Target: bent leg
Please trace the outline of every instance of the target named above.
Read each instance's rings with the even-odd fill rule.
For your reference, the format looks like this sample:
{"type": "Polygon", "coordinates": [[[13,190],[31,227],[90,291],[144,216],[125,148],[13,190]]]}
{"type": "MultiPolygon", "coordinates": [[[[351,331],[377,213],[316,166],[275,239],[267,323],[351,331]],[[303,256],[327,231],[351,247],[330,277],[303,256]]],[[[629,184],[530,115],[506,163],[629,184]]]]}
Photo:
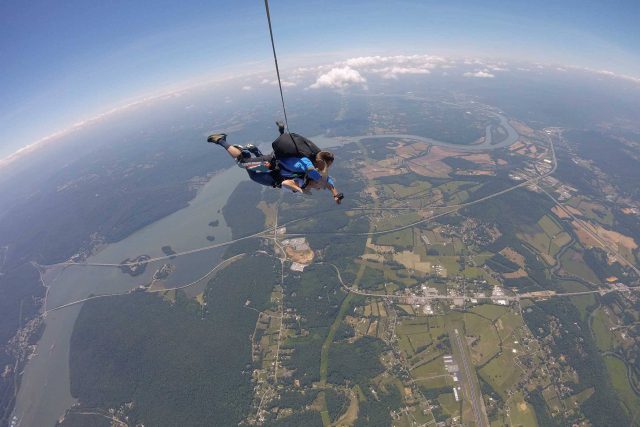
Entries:
{"type": "Polygon", "coordinates": [[[257,172],[247,168],[247,172],[251,180],[259,184],[272,187],[275,185],[275,180],[269,172],[257,172]]]}
{"type": "Polygon", "coordinates": [[[257,157],[251,157],[251,158],[240,156],[237,160],[238,166],[247,169],[248,171],[263,172],[268,173],[271,169],[273,158],[273,154],[269,155],[265,155],[257,157]]]}

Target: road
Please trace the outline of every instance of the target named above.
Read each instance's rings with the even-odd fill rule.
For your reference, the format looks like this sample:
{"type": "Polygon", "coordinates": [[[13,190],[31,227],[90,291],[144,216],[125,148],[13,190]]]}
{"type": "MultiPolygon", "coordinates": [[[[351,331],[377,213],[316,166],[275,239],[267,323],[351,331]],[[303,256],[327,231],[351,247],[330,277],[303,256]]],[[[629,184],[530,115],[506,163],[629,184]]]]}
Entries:
{"type": "Polygon", "coordinates": [[[459,333],[458,329],[454,329],[449,333],[454,350],[454,357],[456,356],[458,366],[461,368],[462,378],[461,384],[463,388],[463,392],[465,397],[472,406],[475,422],[477,427],[490,427],[481,391],[478,383],[477,376],[471,363],[468,359],[468,352],[466,344],[463,340],[466,339],[459,333]]]}
{"type": "MultiPolygon", "coordinates": [[[[506,295],[499,298],[512,302],[517,302],[521,299],[546,299],[556,297],[565,297],[595,294],[604,295],[613,292],[630,292],[634,290],[625,286],[621,286],[617,288],[601,288],[596,290],[573,292],[559,293],[547,294],[549,295],[530,293],[523,293],[512,295],[506,295]]],[[[329,265],[335,270],[338,279],[343,289],[347,292],[363,296],[374,297],[399,300],[409,298],[405,295],[384,294],[368,292],[352,287],[344,283],[339,269],[335,264],[320,262],[317,264],[325,264],[329,265]]],[[[467,295],[436,295],[425,297],[419,297],[426,299],[428,302],[436,300],[453,300],[461,297],[468,298],[479,298],[472,293],[467,295]]]]}
{"type": "MultiPolygon", "coordinates": [[[[214,273],[246,255],[245,253],[241,253],[226,259],[217,264],[217,265],[203,276],[187,284],[172,288],[165,288],[153,290],[146,290],[146,292],[153,293],[162,293],[174,290],[181,290],[192,286],[206,279],[214,273]]],[[[110,294],[96,295],[72,302],[46,310],[43,314],[45,317],[47,313],[55,311],[78,304],[95,299],[118,296],[128,294],[133,291],[129,291],[127,292],[116,293],[110,294]]]]}
{"type": "MultiPolygon", "coordinates": [[[[325,234],[370,236],[390,233],[403,230],[430,221],[457,211],[465,207],[471,206],[486,201],[527,185],[533,184],[555,172],[557,165],[554,148],[551,139],[549,139],[550,148],[553,160],[553,168],[548,172],[487,196],[465,203],[446,206],[435,206],[427,209],[449,209],[443,212],[409,224],[391,229],[378,231],[370,231],[358,233],[334,232],[321,232],[325,234]]],[[[265,235],[274,231],[275,227],[271,227],[264,230],[239,238],[225,242],[175,253],[170,255],[151,258],[140,262],[116,263],[99,263],[67,261],[59,263],[39,266],[46,268],[61,266],[84,266],[113,267],[130,266],[144,264],[171,259],[175,257],[187,255],[209,250],[229,245],[236,242],[248,239],[265,237],[265,235]]],[[[356,207],[351,210],[375,210],[382,209],[386,210],[407,209],[405,208],[382,208],[375,206],[371,208],[367,207],[356,207]]],[[[310,216],[296,219],[283,224],[284,226],[308,219],[310,216]]],[[[289,233],[285,236],[303,236],[315,233],[289,233]]],[[[387,135],[383,137],[393,137],[387,135]]],[[[407,138],[411,135],[405,135],[407,138]]]]}

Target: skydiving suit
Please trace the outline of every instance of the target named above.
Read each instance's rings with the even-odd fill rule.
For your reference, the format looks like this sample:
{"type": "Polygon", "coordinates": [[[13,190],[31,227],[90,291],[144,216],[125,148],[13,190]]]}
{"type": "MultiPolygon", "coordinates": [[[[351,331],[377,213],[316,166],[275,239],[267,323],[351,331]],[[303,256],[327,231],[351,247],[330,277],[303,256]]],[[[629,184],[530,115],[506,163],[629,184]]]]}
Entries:
{"type": "MultiPolygon", "coordinates": [[[[283,180],[293,179],[300,188],[305,189],[311,181],[321,182],[325,179],[321,173],[316,169],[310,159],[306,157],[289,157],[276,160],[274,154],[263,155],[257,147],[253,146],[242,147],[235,146],[241,150],[242,154],[237,160],[238,166],[246,170],[251,180],[262,185],[280,188],[283,180]]],[[[334,181],[331,177],[326,177],[326,183],[335,188],[334,181]]],[[[225,148],[229,145],[226,140],[220,142],[225,148]]]]}

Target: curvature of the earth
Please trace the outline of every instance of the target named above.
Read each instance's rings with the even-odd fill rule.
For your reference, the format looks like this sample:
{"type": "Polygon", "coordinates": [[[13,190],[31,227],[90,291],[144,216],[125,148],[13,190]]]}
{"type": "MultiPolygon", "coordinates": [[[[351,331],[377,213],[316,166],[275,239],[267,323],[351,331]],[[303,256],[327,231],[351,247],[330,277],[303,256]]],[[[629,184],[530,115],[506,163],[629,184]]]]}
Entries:
{"type": "MultiPolygon", "coordinates": [[[[277,100],[274,86],[237,80],[135,106],[86,126],[8,165],[0,183],[4,203],[0,216],[4,301],[24,301],[20,335],[10,328],[1,335],[9,350],[3,385],[25,366],[14,415],[26,425],[52,425],[79,398],[79,406],[70,409],[62,425],[88,425],[109,418],[150,425],[315,424],[328,421],[343,425],[381,425],[451,421],[535,425],[588,421],[597,426],[609,419],[626,426],[637,415],[636,291],[640,229],[637,192],[640,134],[638,84],[576,70],[565,71],[522,64],[503,64],[482,78],[474,66],[451,61],[432,66],[430,73],[385,75],[368,66],[355,66],[367,81],[338,89],[309,87],[324,69],[293,75],[297,85],[287,91],[292,129],[334,147],[338,160],[332,173],[348,199],[338,208],[326,193],[303,199],[245,182],[239,168],[223,172],[232,162],[221,149],[203,142],[210,131],[227,131],[230,142],[266,144],[276,136],[277,100]],[[153,259],[138,276],[117,265],[143,255],[153,259]],[[269,229],[276,223],[287,229],[228,245],[224,242],[269,229]],[[28,347],[27,337],[45,328],[37,349],[28,347]],[[110,266],[48,266],[69,260],[110,266]],[[88,296],[114,294],[77,305],[88,296]],[[41,288],[38,270],[49,290],[41,288]]],[[[17,318],[16,304],[9,303],[1,316],[17,318]]]]}

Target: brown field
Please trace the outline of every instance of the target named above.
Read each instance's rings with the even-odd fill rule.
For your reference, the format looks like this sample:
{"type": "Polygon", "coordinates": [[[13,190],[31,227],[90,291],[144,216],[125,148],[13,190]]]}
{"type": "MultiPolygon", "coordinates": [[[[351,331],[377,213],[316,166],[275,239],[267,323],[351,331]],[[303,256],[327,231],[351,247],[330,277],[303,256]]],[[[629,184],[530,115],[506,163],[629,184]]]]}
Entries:
{"type": "Polygon", "coordinates": [[[526,271],[522,268],[521,268],[517,270],[517,271],[509,273],[502,273],[502,276],[507,279],[514,279],[518,278],[527,277],[528,275],[526,271]]]}
{"type": "Polygon", "coordinates": [[[499,252],[501,254],[511,261],[523,268],[525,267],[525,258],[519,253],[513,249],[509,247],[505,248],[499,252]]]}
{"type": "Polygon", "coordinates": [[[458,175],[475,176],[492,176],[496,173],[495,172],[490,170],[459,170],[456,172],[458,175]]]}
{"type": "Polygon", "coordinates": [[[405,145],[404,144],[396,149],[396,153],[399,157],[406,158],[411,158],[425,153],[429,148],[429,144],[422,142],[416,142],[416,143],[405,145]]]}
{"type": "Polygon", "coordinates": [[[588,247],[600,247],[600,242],[584,229],[587,228],[598,236],[608,244],[616,247],[621,250],[625,250],[630,252],[639,247],[633,238],[612,230],[608,230],[601,226],[581,221],[578,224],[575,220],[571,222],[582,244],[588,247]]]}
{"type": "Polygon", "coordinates": [[[302,264],[309,264],[313,261],[314,257],[314,252],[310,249],[300,251],[296,251],[293,247],[285,246],[284,249],[288,257],[293,261],[302,264]]]}
{"type": "Polygon", "coordinates": [[[450,172],[452,172],[452,168],[440,160],[447,156],[441,157],[435,156],[431,153],[411,160],[408,166],[415,173],[422,176],[437,177],[443,178],[448,177],[450,172]]]}
{"type": "Polygon", "coordinates": [[[396,168],[400,166],[402,162],[402,158],[398,157],[390,157],[385,159],[384,159],[377,162],[377,165],[381,167],[388,168],[396,168]]]}
{"type": "Polygon", "coordinates": [[[526,145],[521,141],[517,141],[509,147],[509,150],[512,151],[517,151],[525,147],[526,145]]]}
{"type": "Polygon", "coordinates": [[[494,165],[495,163],[492,159],[490,155],[486,153],[474,153],[476,154],[471,154],[463,156],[460,156],[467,160],[478,164],[485,165],[494,165]]]}
{"type": "Polygon", "coordinates": [[[366,261],[370,261],[379,263],[383,263],[384,261],[384,256],[376,253],[377,254],[364,254],[360,256],[360,258],[366,261]]]}
{"type": "Polygon", "coordinates": [[[564,205],[561,207],[556,205],[552,208],[552,212],[559,218],[561,219],[568,218],[570,217],[569,213],[570,213],[576,216],[581,216],[583,215],[581,211],[569,205],[564,205]]]}
{"type": "Polygon", "coordinates": [[[639,247],[633,238],[612,230],[608,230],[600,226],[596,226],[598,234],[602,236],[606,239],[613,242],[619,246],[623,246],[631,251],[639,247]]]}
{"type": "Polygon", "coordinates": [[[406,268],[425,273],[429,273],[431,270],[431,262],[421,262],[420,256],[410,251],[403,251],[394,255],[394,260],[406,267],[406,268]]]}
{"type": "Polygon", "coordinates": [[[560,207],[556,205],[551,209],[554,214],[560,219],[570,218],[570,216],[565,210],[560,207]]]}
{"type": "MultiPolygon", "coordinates": [[[[495,166],[495,163],[488,154],[484,153],[469,154],[459,151],[435,146],[431,148],[428,154],[412,159],[409,164],[409,168],[414,172],[420,175],[434,177],[446,177],[452,172],[452,168],[442,161],[450,157],[459,157],[478,164],[479,168],[495,166]]],[[[470,175],[490,175],[494,171],[481,170],[479,171],[465,171],[470,175]]]]}
{"type": "Polygon", "coordinates": [[[509,124],[521,135],[531,137],[535,136],[535,131],[522,122],[515,120],[509,120],[509,124]]]}
{"type": "Polygon", "coordinates": [[[404,168],[390,168],[368,165],[361,168],[362,174],[373,179],[388,176],[392,176],[399,175],[403,174],[407,172],[404,168]]]}

